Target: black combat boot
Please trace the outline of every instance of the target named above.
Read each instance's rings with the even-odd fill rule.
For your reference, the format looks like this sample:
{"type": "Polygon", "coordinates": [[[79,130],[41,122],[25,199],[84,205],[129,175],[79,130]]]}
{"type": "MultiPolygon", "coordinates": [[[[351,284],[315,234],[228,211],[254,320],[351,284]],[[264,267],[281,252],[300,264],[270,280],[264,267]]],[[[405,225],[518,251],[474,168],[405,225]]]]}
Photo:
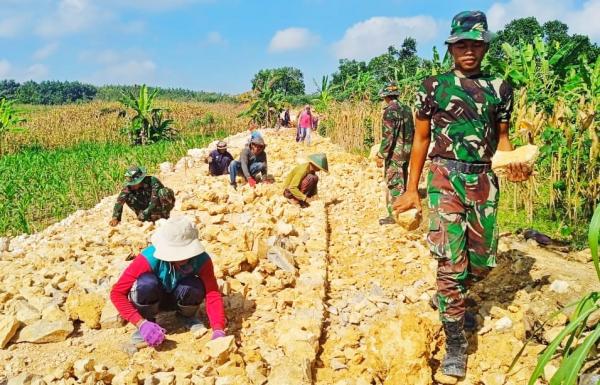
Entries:
{"type": "Polygon", "coordinates": [[[468,344],[464,331],[463,319],[462,321],[447,322],[443,322],[444,329],[446,337],[446,354],[442,363],[442,373],[446,375],[461,378],[465,377],[466,371],[467,356],[466,352],[468,344]]]}

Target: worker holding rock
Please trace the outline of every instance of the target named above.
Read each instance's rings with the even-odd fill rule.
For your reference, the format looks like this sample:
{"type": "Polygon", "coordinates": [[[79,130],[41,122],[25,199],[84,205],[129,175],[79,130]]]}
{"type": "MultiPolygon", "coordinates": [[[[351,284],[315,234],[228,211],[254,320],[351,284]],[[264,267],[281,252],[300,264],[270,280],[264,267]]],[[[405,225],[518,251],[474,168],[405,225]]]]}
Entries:
{"type": "Polygon", "coordinates": [[[160,345],[165,340],[165,331],[155,320],[160,310],[176,310],[191,330],[202,325],[197,315],[201,304],[205,300],[207,314],[212,330],[212,339],[225,336],[224,328],[225,322],[223,303],[213,269],[213,264],[198,237],[198,232],[192,220],[185,216],[177,216],[169,219],[156,230],[151,237],[152,245],[142,250],[125,270],[111,291],[110,298],[122,317],[137,327],[131,339],[132,345],[137,346],[146,344],[154,347],[160,345]]]}
{"type": "MultiPolygon", "coordinates": [[[[406,192],[394,203],[394,209],[402,212],[414,207],[421,209],[418,184],[431,140],[433,145],[429,155],[431,159],[427,188],[429,197],[430,218],[428,240],[432,254],[438,260],[437,277],[438,292],[432,302],[439,310],[446,337],[446,354],[440,368],[444,374],[460,378],[466,376],[467,342],[464,331],[465,326],[465,302],[467,291],[471,284],[484,278],[496,264],[498,229],[496,220],[499,188],[498,180],[491,168],[491,158],[497,150],[510,151],[512,146],[509,140],[509,126],[513,104],[513,92],[511,86],[500,78],[482,73],[480,68],[492,37],[489,31],[485,14],[479,11],[468,11],[457,14],[452,21],[451,36],[445,41],[454,60],[454,68],[449,72],[429,77],[423,81],[417,96],[416,130],[410,162],[410,177],[406,192]]],[[[531,167],[522,163],[515,163],[508,166],[507,179],[517,182],[526,180],[531,173],[531,167]]]]}
{"type": "Polygon", "coordinates": [[[382,141],[376,159],[377,167],[384,167],[384,172],[387,189],[386,199],[388,216],[379,220],[380,225],[396,223],[393,216],[392,206],[396,199],[405,191],[408,174],[408,166],[414,132],[414,125],[412,113],[410,108],[398,102],[399,89],[395,81],[386,84],[378,95],[387,103],[383,113],[382,130],[382,141]]]}
{"type": "Polygon", "coordinates": [[[237,188],[236,177],[241,174],[247,181],[251,187],[255,187],[256,183],[267,176],[267,156],[265,150],[266,144],[261,136],[256,136],[251,139],[249,144],[242,151],[240,155],[239,161],[233,160],[229,166],[230,180],[230,184],[235,188],[237,188]]]}
{"type": "Polygon", "coordinates": [[[126,184],[118,196],[113,211],[112,219],[109,224],[112,226],[118,225],[121,220],[123,207],[126,204],[134,211],[138,219],[142,221],[155,221],[162,218],[169,218],[170,213],[174,206],[175,200],[175,196],[173,190],[163,185],[156,177],[147,175],[146,170],[142,167],[136,166],[132,166],[125,172],[126,184]]]}
{"type": "Polygon", "coordinates": [[[228,173],[228,168],[230,164],[234,157],[228,152],[227,147],[227,143],[223,141],[219,141],[217,144],[217,149],[212,151],[206,159],[206,163],[208,163],[209,167],[209,171],[210,175],[215,176],[223,175],[228,173]]]}
{"type": "Polygon", "coordinates": [[[297,165],[288,175],[284,183],[284,196],[292,203],[298,204],[302,207],[308,206],[308,199],[316,195],[319,178],[316,174],[317,171],[323,171],[328,172],[328,161],[325,153],[316,153],[308,156],[308,162],[297,165]]]}

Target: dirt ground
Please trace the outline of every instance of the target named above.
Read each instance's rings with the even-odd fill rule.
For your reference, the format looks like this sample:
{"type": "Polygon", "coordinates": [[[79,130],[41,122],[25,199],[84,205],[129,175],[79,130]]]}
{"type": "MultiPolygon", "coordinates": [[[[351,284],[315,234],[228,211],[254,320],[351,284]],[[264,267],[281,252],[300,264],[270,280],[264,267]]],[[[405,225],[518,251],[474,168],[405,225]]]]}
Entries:
{"type": "MultiPolygon", "coordinates": [[[[440,321],[428,304],[435,291],[436,261],[431,258],[425,239],[426,221],[417,230],[409,232],[398,226],[379,226],[378,219],[385,213],[382,171],[366,158],[349,154],[326,139],[316,137],[311,148],[295,144],[293,130],[265,131],[270,171],[278,182],[252,190],[246,184],[233,191],[226,177],[208,177],[202,158],[206,150],[198,150],[175,165],[165,165],[161,180],[176,191],[178,203],[174,212],[194,217],[204,243],[212,257],[224,297],[230,338],[219,345],[209,342],[210,331],[189,332],[175,313],[163,313],[158,321],[169,331],[167,341],[157,349],[143,348],[135,352],[124,350],[134,327],[120,325],[108,300],[109,289],[134,254],[146,245],[155,225],[137,223],[129,211],[117,229],[108,228],[114,196],[106,198],[93,209],[82,211],[40,233],[11,240],[9,250],[0,253],[0,343],[8,320],[17,319],[19,329],[0,352],[0,384],[131,384],[324,384],[347,385],[388,384],[526,384],[540,351],[568,319],[563,316],[550,323],[529,346],[511,373],[506,370],[528,336],[549,314],[590,290],[600,290],[588,251],[565,253],[546,249],[508,233],[501,236],[497,268],[471,291],[472,309],[477,313],[478,329],[469,336],[468,376],[460,382],[443,376],[438,370],[444,352],[440,321]],[[326,152],[331,171],[320,175],[319,198],[304,210],[290,204],[281,196],[283,180],[293,164],[313,152],[326,152]],[[72,326],[72,332],[49,343],[22,342],[24,328],[59,319],[72,326]],[[294,267],[287,272],[272,257],[274,253],[287,259],[294,267]]],[[[228,139],[233,152],[238,152],[247,138],[244,134],[228,139]]]]}

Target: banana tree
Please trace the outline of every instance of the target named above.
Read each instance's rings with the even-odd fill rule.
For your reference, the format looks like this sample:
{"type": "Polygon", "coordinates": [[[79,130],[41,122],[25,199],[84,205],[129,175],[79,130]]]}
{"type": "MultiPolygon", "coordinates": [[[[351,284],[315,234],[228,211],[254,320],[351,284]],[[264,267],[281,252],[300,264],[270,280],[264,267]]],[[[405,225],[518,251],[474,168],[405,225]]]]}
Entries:
{"type": "MultiPolygon", "coordinates": [[[[555,337],[541,354],[527,384],[534,385],[544,374],[544,368],[556,355],[560,356],[560,366],[551,378],[544,379],[551,385],[576,385],[588,360],[596,355],[595,348],[600,341],[600,322],[590,325],[591,315],[600,312],[600,292],[592,291],[575,303],[567,307],[575,307],[569,322],[559,334],[555,337]]],[[[598,206],[592,218],[589,229],[588,238],[594,266],[600,282],[600,260],[599,253],[600,221],[600,206],[598,206]]],[[[549,320],[553,318],[561,312],[555,312],[545,323],[536,330],[523,346],[511,364],[509,371],[512,369],[524,351],[527,345],[549,320]]]]}
{"type": "Polygon", "coordinates": [[[141,144],[143,145],[165,139],[173,139],[176,131],[172,128],[173,120],[164,118],[164,109],[160,108],[154,108],[153,103],[158,93],[158,88],[149,93],[148,87],[144,84],[139,89],[137,94],[131,91],[122,95],[120,101],[124,106],[133,110],[134,115],[128,125],[122,129],[129,137],[132,144],[141,144]]]}
{"type": "Polygon", "coordinates": [[[278,112],[284,107],[284,95],[280,92],[274,90],[273,85],[278,79],[280,77],[270,74],[266,81],[260,85],[257,85],[254,91],[254,99],[249,108],[239,115],[243,117],[248,117],[255,123],[265,126],[274,125],[278,115],[278,112]]]}

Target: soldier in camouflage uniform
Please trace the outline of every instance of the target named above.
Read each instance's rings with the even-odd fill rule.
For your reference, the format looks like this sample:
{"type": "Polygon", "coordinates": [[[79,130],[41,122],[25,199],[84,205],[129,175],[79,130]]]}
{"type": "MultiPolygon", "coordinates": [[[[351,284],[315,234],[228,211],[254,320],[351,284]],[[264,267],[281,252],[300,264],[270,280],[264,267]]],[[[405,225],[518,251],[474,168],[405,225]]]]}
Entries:
{"type": "MultiPolygon", "coordinates": [[[[461,12],[453,18],[451,36],[445,41],[454,60],[454,69],[449,72],[427,78],[421,85],[417,98],[416,130],[411,158],[410,178],[406,193],[396,201],[394,208],[399,211],[421,206],[417,190],[419,180],[431,139],[434,143],[429,156],[432,161],[427,181],[430,213],[430,225],[428,239],[432,255],[438,260],[437,277],[438,292],[433,302],[438,307],[446,336],[446,355],[442,364],[443,374],[464,378],[466,370],[465,301],[467,291],[471,284],[484,278],[496,263],[498,232],[496,220],[499,191],[498,179],[491,169],[491,159],[497,149],[505,151],[513,150],[508,134],[513,102],[512,87],[502,79],[481,73],[481,62],[487,50],[491,35],[488,31],[486,17],[481,11],[461,12]]],[[[523,164],[513,164],[508,167],[508,180],[523,181],[529,177],[531,169],[523,164]]]]}
{"type": "Polygon", "coordinates": [[[399,92],[398,85],[394,82],[390,82],[384,86],[379,95],[383,98],[387,104],[383,112],[382,133],[382,141],[377,156],[377,163],[378,167],[385,166],[384,171],[386,183],[388,190],[386,198],[388,217],[379,220],[380,225],[391,224],[395,223],[392,213],[392,206],[396,199],[405,191],[408,174],[408,165],[414,132],[414,126],[412,113],[409,107],[400,104],[397,99],[399,92]]]}
{"type": "Polygon", "coordinates": [[[146,171],[143,167],[132,166],[126,171],[125,176],[127,180],[126,184],[118,196],[117,201],[114,207],[112,219],[109,225],[114,226],[120,223],[124,204],[127,204],[136,214],[139,220],[144,221],[155,221],[162,218],[168,219],[175,202],[175,198],[173,190],[164,186],[156,177],[146,175],[146,171]]]}

